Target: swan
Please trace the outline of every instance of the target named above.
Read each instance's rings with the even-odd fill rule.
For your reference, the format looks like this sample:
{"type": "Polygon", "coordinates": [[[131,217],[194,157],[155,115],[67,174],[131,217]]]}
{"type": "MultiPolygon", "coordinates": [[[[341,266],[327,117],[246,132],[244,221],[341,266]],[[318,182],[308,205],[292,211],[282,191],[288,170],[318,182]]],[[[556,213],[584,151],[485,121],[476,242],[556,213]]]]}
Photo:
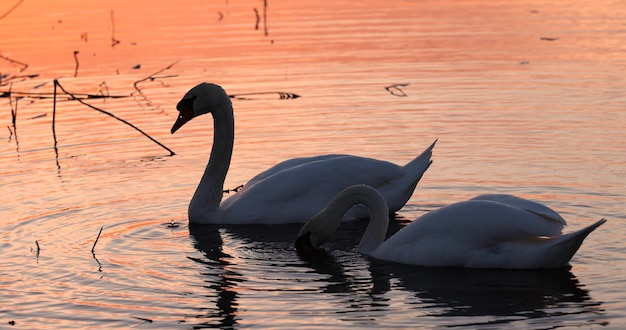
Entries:
{"type": "Polygon", "coordinates": [[[566,221],[553,210],[541,204],[511,195],[497,194],[480,195],[472,199],[448,205],[423,215],[384,241],[389,218],[385,200],[377,190],[365,185],[356,185],[347,188],[333,198],[327,206],[303,225],[296,239],[296,249],[305,253],[317,248],[330,238],[337,229],[344,212],[356,204],[364,204],[370,209],[370,221],[357,248],[359,252],[377,259],[406,264],[435,267],[492,268],[523,269],[558,268],[567,266],[587,235],[604,223],[607,219],[602,219],[589,226],[574,232],[563,235],[560,233],[566,221]]]}
{"type": "MultiPolygon", "coordinates": [[[[208,83],[202,83],[189,90],[177,104],[179,115],[171,129],[172,134],[193,118],[208,113],[212,113],[214,124],[214,137],[209,161],[188,207],[189,223],[214,224],[270,224],[303,223],[323,208],[331,198],[345,188],[355,184],[367,184],[377,188],[386,199],[390,211],[394,212],[403,207],[412,194],[418,182],[431,163],[432,150],[436,140],[423,152],[404,166],[399,166],[386,161],[349,155],[334,154],[286,160],[255,176],[236,193],[222,202],[223,186],[230,164],[234,141],[234,121],[233,108],[229,97],[220,85],[208,83]]],[[[346,215],[346,220],[362,217],[356,208],[346,215]]]]}

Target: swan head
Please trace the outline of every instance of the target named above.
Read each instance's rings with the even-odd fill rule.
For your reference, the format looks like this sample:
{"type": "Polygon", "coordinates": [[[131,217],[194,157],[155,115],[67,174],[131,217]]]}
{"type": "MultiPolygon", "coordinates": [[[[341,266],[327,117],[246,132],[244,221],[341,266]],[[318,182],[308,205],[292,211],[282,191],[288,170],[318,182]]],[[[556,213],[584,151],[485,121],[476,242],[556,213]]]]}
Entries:
{"type": "Polygon", "coordinates": [[[178,103],[176,107],[179,112],[177,119],[171,129],[172,134],[175,132],[187,122],[196,117],[208,113],[214,113],[224,111],[232,111],[232,104],[229,97],[222,87],[218,85],[210,83],[201,83],[188,91],[178,103]]]}
{"type": "Polygon", "coordinates": [[[323,210],[307,221],[301,228],[295,241],[296,250],[300,253],[307,254],[311,253],[316,250],[333,236],[337,229],[342,218],[327,214],[326,210],[323,210]]]}

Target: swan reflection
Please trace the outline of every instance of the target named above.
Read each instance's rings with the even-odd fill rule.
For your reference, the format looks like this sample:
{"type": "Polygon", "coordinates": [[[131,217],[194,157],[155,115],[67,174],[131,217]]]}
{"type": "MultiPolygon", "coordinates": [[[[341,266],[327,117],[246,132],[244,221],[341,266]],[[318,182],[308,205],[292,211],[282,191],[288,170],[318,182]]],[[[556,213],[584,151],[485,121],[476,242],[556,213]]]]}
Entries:
{"type": "Polygon", "coordinates": [[[203,259],[191,257],[187,258],[206,266],[206,271],[201,274],[206,278],[206,286],[204,287],[210,291],[209,298],[215,299],[215,304],[217,309],[212,306],[200,307],[202,314],[196,317],[202,319],[206,318],[211,320],[201,326],[211,327],[217,325],[224,327],[232,326],[237,324],[236,318],[237,314],[237,300],[238,296],[236,288],[238,282],[244,280],[242,275],[230,269],[232,257],[223,251],[223,241],[220,232],[215,226],[197,226],[189,225],[190,233],[195,242],[194,247],[205,255],[203,259]]]}
{"type": "MultiPolygon", "coordinates": [[[[492,317],[473,321],[479,324],[492,322],[496,316],[499,323],[503,322],[546,317],[557,314],[562,315],[588,313],[597,313],[601,311],[600,303],[593,300],[574,275],[569,269],[545,270],[516,270],[445,268],[434,268],[396,264],[371,259],[370,270],[373,282],[395,283],[387,286],[390,291],[404,290],[413,293],[416,298],[414,304],[427,309],[427,315],[442,317],[448,316],[463,317],[492,317]]],[[[386,285],[378,285],[380,289],[386,285]]],[[[385,294],[384,291],[377,294],[385,294]]]]}
{"type": "MultiPolygon", "coordinates": [[[[478,270],[454,268],[433,268],[405,265],[372,259],[357,253],[358,241],[353,238],[362,236],[368,221],[357,221],[343,224],[328,247],[305,257],[300,255],[293,247],[293,241],[300,225],[213,226],[191,225],[189,229],[194,246],[203,256],[189,259],[202,265],[200,294],[207,298],[206,305],[198,306],[196,320],[203,322],[193,327],[228,327],[255,324],[271,325],[272,320],[266,315],[271,314],[282,320],[287,319],[307,326],[318,316],[325,320],[336,319],[339,323],[324,326],[368,324],[378,326],[407,325],[407,320],[395,317],[403,313],[421,318],[413,320],[424,325],[451,326],[490,326],[514,325],[531,320],[556,326],[586,326],[600,322],[592,314],[603,314],[602,304],[594,300],[570,269],[548,270],[478,270]],[[587,314],[592,316],[571,318],[567,315],[587,314]]],[[[403,220],[390,221],[390,234],[403,227],[403,220]]]]}

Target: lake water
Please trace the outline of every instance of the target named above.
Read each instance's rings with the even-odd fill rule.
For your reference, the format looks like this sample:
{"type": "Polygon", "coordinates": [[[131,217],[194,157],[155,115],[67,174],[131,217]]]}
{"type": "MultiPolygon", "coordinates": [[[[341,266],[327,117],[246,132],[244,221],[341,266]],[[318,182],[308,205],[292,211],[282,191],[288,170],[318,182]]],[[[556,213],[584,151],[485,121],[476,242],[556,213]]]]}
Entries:
{"type": "Polygon", "coordinates": [[[310,2],[288,1],[32,1],[4,1],[0,6],[0,102],[0,122],[7,127],[0,145],[0,328],[251,328],[478,328],[483,329],[626,328],[626,52],[626,5],[608,0],[576,1],[345,1],[310,2]],[[403,164],[438,138],[433,164],[391,226],[390,234],[429,210],[485,192],[510,193],[544,202],[568,219],[567,233],[606,216],[608,222],[590,235],[571,262],[572,269],[557,271],[501,271],[418,268],[376,261],[358,254],[355,248],[366,221],[344,224],[324,252],[311,261],[300,260],[292,244],[300,225],[188,227],[187,206],[208,159],[213,131],[210,116],[196,118],[173,136],[168,132],[177,115],[175,105],[186,91],[201,81],[217,82],[233,95],[236,120],[235,151],[225,187],[235,187],[268,167],[287,158],[327,153],[351,153],[403,164]],[[59,92],[52,132],[54,78],[68,93],[120,96],[83,100],[130,122],[175,152],[174,156],[133,129],[59,92]],[[282,100],[277,92],[299,94],[300,98],[282,100]]]}

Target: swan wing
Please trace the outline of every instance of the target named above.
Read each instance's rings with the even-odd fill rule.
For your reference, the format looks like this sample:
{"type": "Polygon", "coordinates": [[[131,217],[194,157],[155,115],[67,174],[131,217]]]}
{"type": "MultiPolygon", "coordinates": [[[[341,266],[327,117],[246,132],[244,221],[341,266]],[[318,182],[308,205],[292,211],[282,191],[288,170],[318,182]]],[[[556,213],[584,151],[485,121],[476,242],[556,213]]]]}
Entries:
{"type": "Polygon", "coordinates": [[[402,167],[389,162],[368,158],[346,155],[327,155],[310,158],[302,158],[283,162],[256,176],[237,193],[224,201],[220,207],[221,217],[230,223],[303,223],[325,207],[328,202],[343,189],[349,186],[357,184],[366,184],[376,188],[393,180],[404,173],[402,167]]]}
{"type": "Polygon", "coordinates": [[[287,160],[281,162],[258,174],[248,181],[247,185],[253,185],[257,182],[264,180],[264,179],[284,170],[296,167],[297,166],[311,162],[322,161],[338,157],[343,157],[347,155],[339,154],[329,154],[327,155],[323,155],[311,157],[306,157],[294,158],[287,160]]]}
{"type": "Polygon", "coordinates": [[[565,225],[566,221],[555,211],[544,205],[530,200],[507,194],[482,194],[471,199],[474,200],[484,200],[496,202],[520,208],[538,215],[545,218],[546,220],[551,221],[565,225]]]}
{"type": "Polygon", "coordinates": [[[487,200],[474,199],[449,205],[423,215],[388,239],[373,253],[374,257],[397,262],[428,266],[459,266],[464,267],[473,263],[478,256],[483,256],[490,251],[497,254],[498,250],[503,244],[535,240],[541,237],[560,236],[562,226],[542,216],[513,205],[487,200]]]}

